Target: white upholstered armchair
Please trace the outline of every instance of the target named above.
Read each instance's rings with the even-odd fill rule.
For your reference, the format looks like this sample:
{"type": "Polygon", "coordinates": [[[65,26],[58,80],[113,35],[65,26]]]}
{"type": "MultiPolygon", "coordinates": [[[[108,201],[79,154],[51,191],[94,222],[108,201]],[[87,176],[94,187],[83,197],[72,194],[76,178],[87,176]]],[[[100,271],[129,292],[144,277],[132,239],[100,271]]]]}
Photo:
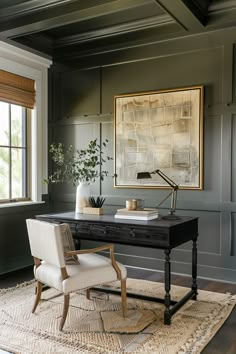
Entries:
{"type": "Polygon", "coordinates": [[[127,275],[126,268],[115,260],[114,255],[114,245],[108,245],[86,250],[69,250],[68,245],[68,238],[69,226],[66,224],[54,224],[33,219],[26,219],[31,252],[35,263],[34,274],[37,281],[36,296],[32,312],[35,312],[41,297],[42,285],[45,284],[58,290],[64,294],[64,304],[62,316],[59,329],[62,330],[65,322],[69,306],[69,299],[70,293],[83,289],[87,289],[87,297],[89,297],[89,288],[95,286],[111,282],[117,280],[121,280],[121,289],[122,311],[124,318],[127,314],[126,287],[126,279],[127,275]],[[95,253],[104,250],[110,250],[110,258],[95,253]]]}

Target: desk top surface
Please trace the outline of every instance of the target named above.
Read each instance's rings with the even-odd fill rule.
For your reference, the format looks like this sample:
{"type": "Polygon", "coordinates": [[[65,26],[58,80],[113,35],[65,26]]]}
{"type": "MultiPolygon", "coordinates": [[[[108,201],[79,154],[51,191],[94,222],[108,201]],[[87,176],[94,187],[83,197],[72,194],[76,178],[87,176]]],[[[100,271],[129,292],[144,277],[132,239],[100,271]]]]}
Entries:
{"type": "Polygon", "coordinates": [[[113,214],[95,215],[85,214],[81,214],[73,212],[64,212],[62,213],[54,213],[41,215],[37,215],[36,218],[40,220],[52,222],[62,222],[74,225],[75,232],[79,239],[91,240],[108,242],[126,244],[145,247],[149,247],[163,249],[170,249],[178,246],[188,241],[196,239],[198,232],[198,218],[196,217],[181,216],[179,220],[163,220],[161,216],[157,219],[146,221],[123,219],[116,219],[113,214]]]}
{"type": "Polygon", "coordinates": [[[141,225],[151,227],[172,228],[172,227],[198,219],[197,217],[184,216],[180,216],[180,219],[176,220],[164,220],[161,215],[156,219],[151,220],[147,221],[140,220],[126,219],[116,219],[113,214],[108,214],[108,213],[101,215],[88,214],[76,213],[71,211],[69,212],[51,213],[49,214],[37,215],[36,218],[41,219],[46,219],[62,221],[75,222],[79,222],[86,221],[84,222],[103,223],[113,223],[118,225],[123,224],[141,225]]]}

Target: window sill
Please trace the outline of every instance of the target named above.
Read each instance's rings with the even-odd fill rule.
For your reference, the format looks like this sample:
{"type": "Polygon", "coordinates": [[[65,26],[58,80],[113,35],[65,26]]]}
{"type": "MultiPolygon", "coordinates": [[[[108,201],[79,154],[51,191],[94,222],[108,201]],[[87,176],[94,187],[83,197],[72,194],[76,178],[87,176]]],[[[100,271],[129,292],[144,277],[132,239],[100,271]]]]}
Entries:
{"type": "Polygon", "coordinates": [[[20,202],[4,203],[0,204],[0,209],[11,207],[17,207],[33,205],[45,204],[45,201],[22,201],[20,202]]]}

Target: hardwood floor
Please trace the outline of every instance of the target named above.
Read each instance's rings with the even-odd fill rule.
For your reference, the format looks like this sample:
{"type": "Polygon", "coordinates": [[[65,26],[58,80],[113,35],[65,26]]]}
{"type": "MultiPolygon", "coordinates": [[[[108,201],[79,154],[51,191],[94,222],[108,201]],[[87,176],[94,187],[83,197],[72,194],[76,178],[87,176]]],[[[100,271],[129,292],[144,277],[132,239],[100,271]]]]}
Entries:
{"type": "MultiPolygon", "coordinates": [[[[201,354],[236,354],[236,338],[235,334],[236,328],[236,307],[234,309],[229,317],[211,341],[204,349],[201,354]]],[[[19,271],[8,274],[4,276],[0,276],[0,288],[6,288],[14,286],[25,281],[33,279],[33,272],[32,268],[29,268],[19,271]]],[[[232,294],[236,294],[236,284],[225,283],[214,281],[207,280],[198,278],[198,288],[205,290],[222,293],[230,292],[232,294]]],[[[163,282],[163,274],[164,273],[131,268],[128,268],[128,276],[132,278],[149,280],[154,281],[163,282]]],[[[191,278],[177,275],[172,275],[172,284],[176,285],[189,287],[191,284],[191,278]]]]}

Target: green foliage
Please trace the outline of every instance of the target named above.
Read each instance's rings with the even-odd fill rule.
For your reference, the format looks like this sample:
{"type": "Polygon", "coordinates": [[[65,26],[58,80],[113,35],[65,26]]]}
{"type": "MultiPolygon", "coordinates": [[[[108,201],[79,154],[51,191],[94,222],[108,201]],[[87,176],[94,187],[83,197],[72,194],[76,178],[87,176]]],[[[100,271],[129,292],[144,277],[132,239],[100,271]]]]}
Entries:
{"type": "Polygon", "coordinates": [[[96,199],[92,196],[90,197],[89,198],[89,202],[91,206],[92,207],[97,208],[101,208],[104,203],[106,198],[104,197],[97,197],[96,199]]]}
{"type": "MultiPolygon", "coordinates": [[[[50,145],[49,152],[54,163],[57,167],[53,174],[49,176],[47,180],[44,180],[45,183],[59,183],[64,182],[71,183],[75,185],[82,181],[93,182],[99,177],[103,180],[105,176],[108,176],[108,171],[105,171],[101,168],[104,163],[109,160],[112,160],[112,157],[106,156],[105,158],[101,146],[97,143],[97,139],[91,140],[86,149],[77,150],[76,153],[73,153],[73,146],[71,145],[67,148],[61,143],[56,144],[54,143],[50,145]]],[[[103,147],[106,147],[108,140],[106,139],[102,144],[103,147]]]]}
{"type": "Polygon", "coordinates": [[[23,181],[22,172],[22,138],[24,134],[22,114],[23,108],[19,106],[11,105],[7,103],[0,102],[0,113],[2,114],[1,118],[3,123],[0,129],[0,136],[5,138],[4,140],[8,142],[11,140],[11,146],[15,146],[11,150],[10,147],[4,147],[0,148],[0,174],[2,178],[0,178],[0,199],[10,199],[9,190],[9,183],[11,183],[11,192],[15,199],[16,198],[23,197],[22,192],[22,185],[23,181]],[[10,105],[12,108],[10,118],[8,115],[10,105]],[[9,128],[9,117],[11,123],[9,128]],[[8,123],[8,125],[4,124],[4,121],[8,123]],[[10,157],[11,159],[11,164],[9,165],[10,157]]]}

